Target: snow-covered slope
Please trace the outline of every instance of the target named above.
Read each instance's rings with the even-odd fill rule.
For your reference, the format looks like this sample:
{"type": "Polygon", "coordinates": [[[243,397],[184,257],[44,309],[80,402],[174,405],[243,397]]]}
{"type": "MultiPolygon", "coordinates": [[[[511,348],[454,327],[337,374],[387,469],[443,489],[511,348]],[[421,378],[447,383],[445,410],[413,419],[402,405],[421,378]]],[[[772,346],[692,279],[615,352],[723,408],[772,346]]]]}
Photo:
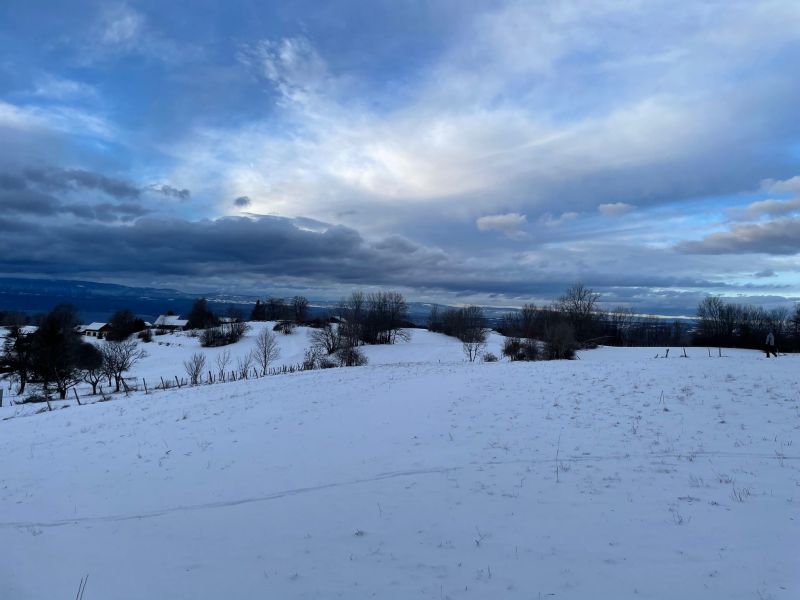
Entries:
{"type": "Polygon", "coordinates": [[[571,362],[463,364],[457,343],[425,333],[404,348],[370,348],[370,367],[309,372],[119,398],[113,401],[0,421],[0,548],[0,599],[39,600],[74,597],[81,576],[90,575],[84,600],[307,598],[777,598],[800,598],[800,476],[798,379],[800,356],[766,360],[757,352],[725,351],[725,358],[708,358],[704,349],[689,350],[690,358],[654,359],[655,349],[599,349],[571,362]]]}

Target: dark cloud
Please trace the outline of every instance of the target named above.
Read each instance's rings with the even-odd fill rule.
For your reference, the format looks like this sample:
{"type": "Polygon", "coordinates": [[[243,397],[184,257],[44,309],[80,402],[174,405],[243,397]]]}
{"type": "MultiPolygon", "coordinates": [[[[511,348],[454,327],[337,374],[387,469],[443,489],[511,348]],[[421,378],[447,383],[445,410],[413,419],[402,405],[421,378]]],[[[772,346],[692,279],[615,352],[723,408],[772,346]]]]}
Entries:
{"type": "Polygon", "coordinates": [[[54,215],[60,212],[62,208],[60,201],[53,197],[35,190],[30,190],[25,188],[10,190],[0,188],[0,208],[4,213],[8,213],[21,215],[28,215],[40,217],[54,215]]]}
{"type": "MultiPolygon", "coordinates": [[[[0,272],[41,274],[94,279],[121,279],[129,283],[158,281],[190,288],[207,287],[222,283],[242,291],[280,282],[310,289],[343,289],[375,285],[414,289],[413,295],[449,295],[469,299],[473,296],[494,297],[517,303],[557,297],[575,278],[574,273],[532,265],[516,265],[509,260],[495,264],[492,256],[483,261],[457,257],[399,236],[370,240],[352,228],[322,223],[313,219],[294,219],[272,216],[223,218],[214,220],[192,221],[145,216],[127,224],[97,223],[88,228],[85,222],[43,226],[34,221],[0,238],[0,272]]],[[[602,301],[608,305],[623,304],[636,306],[637,310],[667,314],[690,314],[709,288],[752,294],[747,288],[698,278],[634,273],[624,275],[590,274],[582,279],[603,294],[602,301]]],[[[91,213],[79,211],[84,218],[102,219],[104,207],[97,207],[91,213]]]]}
{"type": "Polygon", "coordinates": [[[70,214],[81,219],[110,222],[117,221],[128,221],[149,213],[148,209],[138,204],[130,202],[114,203],[107,202],[78,204],[74,203],[66,203],[52,195],[33,189],[26,188],[10,190],[0,187],[0,209],[6,214],[39,218],[55,217],[59,215],[70,214]]]}
{"type": "Polygon", "coordinates": [[[712,234],[698,241],[689,241],[678,244],[677,248],[684,253],[695,254],[730,254],[759,253],[777,255],[792,255],[800,253],[800,218],[787,218],[768,222],[734,226],[729,231],[712,234]]]}
{"type": "Polygon", "coordinates": [[[130,221],[136,218],[149,214],[151,211],[139,205],[131,203],[111,204],[113,203],[101,203],[97,204],[73,205],[65,205],[61,211],[69,213],[81,218],[92,220],[108,222],[115,221],[130,221]]]}
{"type": "Polygon", "coordinates": [[[251,199],[246,196],[241,196],[236,198],[233,202],[236,207],[243,208],[249,207],[252,203],[251,199]]]}
{"type": "Polygon", "coordinates": [[[189,189],[181,189],[165,184],[150,186],[150,190],[168,197],[172,197],[182,201],[190,200],[191,194],[189,189]]]}
{"type": "Polygon", "coordinates": [[[121,179],[113,178],[94,172],[80,169],[54,169],[26,169],[23,175],[28,182],[48,191],[72,191],[82,189],[90,189],[97,190],[118,199],[135,199],[140,197],[141,193],[140,188],[129,182],[121,179]]]}

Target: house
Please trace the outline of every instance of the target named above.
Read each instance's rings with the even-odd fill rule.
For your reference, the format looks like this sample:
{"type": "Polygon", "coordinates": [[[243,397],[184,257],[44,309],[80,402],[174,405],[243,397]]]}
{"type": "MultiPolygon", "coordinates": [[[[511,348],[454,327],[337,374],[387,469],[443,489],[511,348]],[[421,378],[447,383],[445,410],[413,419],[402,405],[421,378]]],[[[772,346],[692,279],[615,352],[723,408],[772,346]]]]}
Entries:
{"type": "Polygon", "coordinates": [[[177,315],[161,315],[155,320],[154,327],[157,329],[172,331],[185,330],[188,323],[188,319],[182,319],[177,315]]]}
{"type": "Polygon", "coordinates": [[[97,322],[93,322],[83,328],[82,334],[89,337],[94,337],[99,339],[103,339],[106,336],[110,329],[110,325],[107,323],[97,322]]]}

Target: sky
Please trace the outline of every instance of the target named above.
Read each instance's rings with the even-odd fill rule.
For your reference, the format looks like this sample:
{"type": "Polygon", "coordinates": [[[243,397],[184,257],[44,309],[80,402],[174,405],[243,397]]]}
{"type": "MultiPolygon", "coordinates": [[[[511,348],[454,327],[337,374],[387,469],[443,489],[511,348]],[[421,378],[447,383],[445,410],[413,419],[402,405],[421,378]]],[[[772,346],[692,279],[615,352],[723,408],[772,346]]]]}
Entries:
{"type": "Polygon", "coordinates": [[[578,1],[356,0],[272,2],[251,0],[135,1],[130,2],[3,0],[0,17],[0,274],[258,294],[276,292],[334,299],[353,289],[395,288],[416,300],[513,306],[550,300],[577,280],[599,291],[604,304],[660,314],[690,314],[707,293],[775,307],[800,299],[800,1],[578,1]]]}

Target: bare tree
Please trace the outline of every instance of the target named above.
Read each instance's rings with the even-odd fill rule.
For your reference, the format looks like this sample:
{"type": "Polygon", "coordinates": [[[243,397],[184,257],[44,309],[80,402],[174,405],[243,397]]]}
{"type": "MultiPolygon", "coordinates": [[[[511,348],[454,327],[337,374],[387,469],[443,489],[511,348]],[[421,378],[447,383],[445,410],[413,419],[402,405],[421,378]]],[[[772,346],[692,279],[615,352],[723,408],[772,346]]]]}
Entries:
{"type": "Polygon", "coordinates": [[[218,372],[220,378],[224,377],[231,362],[231,356],[230,351],[227,349],[217,355],[215,360],[218,372]]]}
{"type": "Polygon", "coordinates": [[[128,340],[119,342],[107,342],[102,346],[101,350],[103,358],[103,369],[104,373],[114,380],[116,392],[120,391],[120,385],[123,381],[124,373],[130,370],[138,361],[147,356],[147,352],[138,349],[138,343],[134,340],[128,340]]]}
{"type": "Polygon", "coordinates": [[[557,308],[563,313],[574,328],[576,338],[582,342],[591,337],[594,324],[597,318],[597,305],[600,295],[581,283],[575,283],[560,297],[557,303],[557,308]]]}
{"type": "Polygon", "coordinates": [[[256,347],[254,353],[254,360],[260,368],[262,376],[266,375],[270,364],[279,357],[279,349],[276,337],[270,329],[264,328],[256,338],[256,347]]]}
{"type": "Polygon", "coordinates": [[[293,316],[296,323],[302,323],[306,321],[308,317],[309,301],[303,296],[296,296],[291,299],[293,316]]]}
{"type": "Polygon", "coordinates": [[[186,373],[190,380],[191,385],[198,385],[202,379],[202,375],[205,369],[206,359],[202,353],[194,353],[188,360],[183,362],[186,373]]]}
{"type": "Polygon", "coordinates": [[[236,371],[239,377],[243,378],[247,377],[250,371],[253,367],[254,361],[254,353],[255,352],[251,351],[246,354],[242,356],[237,358],[237,364],[236,371]]]}
{"type": "Polygon", "coordinates": [[[462,349],[470,362],[474,361],[486,347],[486,341],[488,334],[488,330],[486,327],[486,320],[482,308],[477,306],[468,306],[461,309],[464,329],[459,337],[462,342],[462,349]]]}
{"type": "Polygon", "coordinates": [[[336,352],[342,345],[342,336],[338,325],[327,323],[323,327],[310,331],[309,336],[313,346],[322,349],[326,354],[330,355],[336,352]]]}
{"type": "Polygon", "coordinates": [[[471,334],[462,341],[462,350],[470,362],[474,362],[476,359],[486,347],[486,330],[472,330],[471,334]]]}
{"type": "Polygon", "coordinates": [[[97,387],[104,377],[106,375],[103,362],[103,355],[101,351],[98,351],[98,359],[85,366],[83,372],[83,381],[92,386],[92,395],[97,395],[97,387]]]}

